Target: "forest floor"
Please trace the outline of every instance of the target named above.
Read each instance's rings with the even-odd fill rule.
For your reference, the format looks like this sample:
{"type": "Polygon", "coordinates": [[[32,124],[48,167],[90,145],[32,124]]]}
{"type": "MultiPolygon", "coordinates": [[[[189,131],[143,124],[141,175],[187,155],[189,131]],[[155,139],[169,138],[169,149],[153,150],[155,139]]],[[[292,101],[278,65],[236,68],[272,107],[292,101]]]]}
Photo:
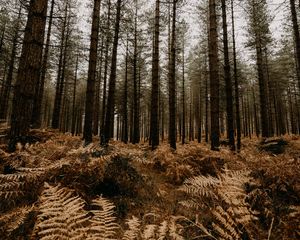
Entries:
{"type": "Polygon", "coordinates": [[[80,138],[50,130],[32,131],[33,141],[25,146],[18,144],[15,153],[9,153],[5,144],[0,146],[0,239],[158,239],[300,239],[300,136],[290,136],[268,139],[262,143],[259,139],[243,139],[241,153],[231,152],[228,147],[222,146],[219,152],[211,151],[208,144],[192,142],[185,145],[178,144],[178,148],[175,152],[164,143],[153,152],[147,143],[136,145],[111,142],[107,148],[101,147],[97,139],[85,148],[80,138]]]}

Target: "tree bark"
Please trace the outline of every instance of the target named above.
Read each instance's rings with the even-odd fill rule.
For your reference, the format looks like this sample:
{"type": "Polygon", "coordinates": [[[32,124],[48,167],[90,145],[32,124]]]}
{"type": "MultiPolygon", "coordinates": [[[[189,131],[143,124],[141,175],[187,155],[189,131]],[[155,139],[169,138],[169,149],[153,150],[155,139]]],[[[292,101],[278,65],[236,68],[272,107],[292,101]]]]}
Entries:
{"type": "Polygon", "coordinates": [[[109,142],[109,140],[112,136],[111,134],[113,129],[112,128],[112,123],[114,120],[115,97],[116,75],[117,54],[119,37],[120,26],[121,12],[121,6],[122,0],[118,0],[117,3],[117,9],[115,26],[115,30],[113,46],[112,55],[111,72],[110,76],[109,87],[107,103],[107,107],[105,119],[104,132],[104,139],[101,139],[101,143],[105,145],[109,142]]]}
{"type": "Polygon", "coordinates": [[[101,0],[94,0],[94,5],[92,23],[91,35],[90,48],[89,62],[88,75],[86,95],[85,116],[84,129],[84,133],[83,137],[86,145],[92,142],[93,128],[93,121],[95,92],[95,88],[97,60],[98,47],[99,31],[99,26],[100,10],[101,0]]]}
{"type": "Polygon", "coordinates": [[[153,151],[159,144],[159,118],[158,120],[159,110],[158,100],[159,90],[159,45],[160,23],[160,0],[156,0],[155,19],[154,40],[153,50],[152,69],[152,82],[151,103],[151,115],[150,136],[150,140],[153,151]]]}
{"type": "Polygon", "coordinates": [[[176,69],[175,70],[176,62],[176,45],[175,47],[176,41],[176,18],[177,4],[177,0],[173,0],[173,4],[172,23],[171,44],[171,52],[169,68],[169,121],[169,143],[171,147],[171,148],[176,149],[176,77],[175,73],[176,69]]]}
{"type": "Polygon", "coordinates": [[[240,109],[239,90],[239,84],[237,68],[236,46],[235,37],[235,30],[234,17],[234,13],[233,0],[231,0],[231,4],[232,24],[232,33],[233,49],[234,73],[234,78],[235,98],[235,112],[237,136],[237,150],[239,151],[241,148],[241,128],[240,109]]]}
{"type": "Polygon", "coordinates": [[[295,5],[295,0],[290,0],[290,6],[292,17],[293,28],[295,45],[296,51],[296,60],[297,72],[298,88],[299,94],[300,92],[300,38],[298,22],[297,17],[297,13],[295,5]]]}
{"type": "Polygon", "coordinates": [[[47,0],[31,0],[29,7],[28,17],[26,25],[22,51],[19,66],[15,88],[12,111],[10,135],[10,143],[14,145],[15,138],[19,136],[23,136],[28,134],[30,127],[34,97],[36,86],[40,73],[44,38],[45,32],[47,8],[47,0]]]}
{"type": "Polygon", "coordinates": [[[226,0],[222,0],[222,8],[223,30],[223,36],[224,58],[224,70],[226,90],[226,96],[227,124],[227,137],[229,140],[229,144],[232,150],[235,150],[234,128],[233,123],[233,102],[232,85],[231,78],[230,63],[229,59],[228,42],[227,21],[226,4],[226,0]]]}
{"type": "Polygon", "coordinates": [[[219,76],[218,45],[217,21],[216,10],[216,5],[215,0],[210,0],[209,3],[210,24],[209,35],[209,62],[210,80],[211,114],[211,150],[218,150],[219,146],[219,134],[220,136],[219,129],[219,76]]]}
{"type": "Polygon", "coordinates": [[[62,24],[61,37],[60,49],[59,60],[57,77],[56,86],[55,96],[53,113],[52,116],[52,128],[57,129],[59,128],[60,118],[61,105],[63,89],[63,84],[64,86],[63,79],[63,75],[64,55],[66,46],[65,45],[66,36],[65,32],[67,27],[68,7],[68,2],[65,3],[64,15],[64,19],[62,24]]]}
{"type": "Polygon", "coordinates": [[[49,55],[50,41],[52,29],[53,16],[55,0],[51,0],[51,6],[49,18],[46,42],[43,58],[42,63],[41,73],[37,87],[36,92],[37,92],[36,96],[34,100],[34,104],[32,118],[32,124],[34,128],[40,128],[41,126],[41,115],[42,105],[44,93],[44,88],[47,70],[48,58],[49,55]]]}
{"type": "Polygon", "coordinates": [[[138,101],[139,97],[138,90],[137,69],[137,60],[138,56],[137,47],[137,21],[137,1],[135,0],[136,7],[134,21],[134,47],[133,66],[133,79],[134,87],[133,104],[134,102],[133,111],[134,116],[133,123],[133,139],[132,143],[134,144],[139,143],[140,139],[140,135],[139,116],[139,106],[138,101]]]}

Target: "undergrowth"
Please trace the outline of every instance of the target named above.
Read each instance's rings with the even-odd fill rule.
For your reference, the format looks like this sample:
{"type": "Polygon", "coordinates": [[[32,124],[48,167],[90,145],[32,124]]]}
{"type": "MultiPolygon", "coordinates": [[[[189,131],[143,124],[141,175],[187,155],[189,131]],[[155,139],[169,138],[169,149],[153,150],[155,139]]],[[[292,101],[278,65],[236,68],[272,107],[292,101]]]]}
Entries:
{"type": "Polygon", "coordinates": [[[244,140],[245,146],[238,155],[223,147],[218,153],[210,151],[208,145],[193,143],[183,146],[179,146],[177,151],[171,150],[166,144],[162,144],[158,149],[152,152],[147,144],[134,145],[115,142],[105,148],[100,147],[96,142],[84,147],[80,138],[46,131],[35,133],[41,141],[30,145],[17,144],[17,152],[9,153],[4,145],[0,150],[0,239],[162,239],[300,239],[300,168],[299,160],[300,144],[298,138],[286,138],[285,152],[277,155],[262,151],[257,140],[244,140]]]}

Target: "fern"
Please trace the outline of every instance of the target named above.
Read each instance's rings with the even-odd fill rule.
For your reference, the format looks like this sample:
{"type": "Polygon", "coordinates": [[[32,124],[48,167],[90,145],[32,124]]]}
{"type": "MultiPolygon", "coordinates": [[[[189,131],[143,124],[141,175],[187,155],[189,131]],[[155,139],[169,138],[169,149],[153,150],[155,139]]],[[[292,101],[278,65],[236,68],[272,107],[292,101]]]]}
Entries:
{"type": "Polygon", "coordinates": [[[58,186],[54,187],[49,185],[50,184],[45,183],[44,190],[41,195],[40,200],[39,214],[37,220],[35,227],[34,234],[38,236],[38,238],[42,240],[53,239],[83,239],[87,237],[87,232],[85,229],[85,225],[87,225],[89,218],[87,213],[84,209],[85,204],[83,200],[79,197],[74,194],[74,192],[69,189],[58,186]]]}
{"type": "Polygon", "coordinates": [[[128,225],[129,229],[126,230],[124,234],[122,239],[125,240],[133,240],[138,239],[139,235],[140,228],[141,224],[141,221],[137,218],[135,216],[131,216],[133,217],[126,220],[126,224],[128,225]]]}
{"type": "Polygon", "coordinates": [[[17,208],[7,213],[0,217],[0,235],[5,236],[7,239],[11,237],[13,233],[24,226],[29,214],[33,211],[33,207],[31,206],[26,206],[18,208],[17,208]]]}
{"type": "MultiPolygon", "coordinates": [[[[189,198],[187,200],[180,202],[183,205],[188,208],[194,209],[198,209],[205,206],[210,210],[212,221],[212,226],[214,231],[213,235],[217,235],[221,239],[241,239],[241,235],[245,230],[244,228],[255,218],[250,209],[250,205],[245,202],[246,194],[244,188],[244,184],[249,181],[248,172],[238,172],[226,171],[217,178],[200,176],[191,178],[185,181],[183,185],[179,189],[187,194],[189,198]],[[213,198],[213,202],[206,201],[213,198]]],[[[200,223],[196,224],[204,233],[208,235],[210,234],[204,226],[200,223]]]]}
{"type": "MultiPolygon", "coordinates": [[[[155,239],[162,240],[167,239],[182,240],[184,239],[181,234],[183,227],[177,223],[177,218],[172,216],[168,218],[157,224],[158,223],[143,224],[141,220],[133,216],[132,218],[128,218],[126,222],[129,228],[125,232],[123,236],[122,240],[141,240],[150,239],[157,240],[155,239]]],[[[158,217],[158,215],[149,213],[144,216],[143,221],[149,216],[154,216],[158,217]]]]}
{"type": "Polygon", "coordinates": [[[41,184],[46,173],[46,169],[37,169],[21,168],[17,168],[16,173],[12,174],[0,174],[0,203],[1,201],[0,209],[4,209],[9,207],[15,205],[16,202],[21,200],[24,196],[30,196],[34,194],[33,187],[34,185],[34,189],[38,189],[37,185],[41,184]]]}
{"type": "Polygon", "coordinates": [[[101,197],[93,201],[93,205],[99,209],[95,210],[91,210],[91,212],[94,216],[90,219],[91,225],[89,231],[89,235],[87,239],[93,240],[110,239],[115,239],[116,233],[116,232],[119,228],[119,227],[116,223],[116,217],[112,216],[114,215],[114,211],[113,211],[115,207],[112,203],[105,199],[101,197]]]}

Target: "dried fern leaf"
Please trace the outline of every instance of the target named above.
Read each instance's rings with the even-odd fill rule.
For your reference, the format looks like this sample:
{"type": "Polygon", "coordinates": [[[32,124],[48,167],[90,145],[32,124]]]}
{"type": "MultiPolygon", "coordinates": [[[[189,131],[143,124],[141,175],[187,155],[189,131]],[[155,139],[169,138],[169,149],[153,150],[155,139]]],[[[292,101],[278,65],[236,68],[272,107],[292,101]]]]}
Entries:
{"type": "Polygon", "coordinates": [[[23,207],[17,208],[7,213],[0,217],[0,234],[1,232],[3,236],[7,236],[8,237],[14,232],[19,229],[24,225],[27,218],[31,211],[32,213],[33,209],[33,206],[25,206],[23,207]]]}
{"type": "Polygon", "coordinates": [[[89,231],[89,235],[87,239],[116,239],[116,233],[119,228],[119,226],[116,222],[116,218],[114,215],[114,208],[115,208],[114,204],[109,201],[108,200],[101,197],[97,198],[99,199],[93,200],[93,205],[100,209],[95,210],[91,210],[92,215],[94,216],[90,219],[91,225],[89,231]]]}
{"type": "Polygon", "coordinates": [[[59,185],[54,187],[46,183],[45,182],[44,189],[41,195],[40,200],[39,214],[37,220],[34,231],[38,238],[42,240],[49,239],[80,239],[79,236],[86,236],[86,226],[89,220],[88,213],[84,210],[85,202],[71,190],[66,188],[61,188],[59,185]]]}
{"type": "Polygon", "coordinates": [[[131,216],[133,217],[126,220],[126,224],[128,225],[129,229],[126,230],[124,234],[122,239],[125,240],[133,240],[138,239],[140,232],[141,221],[136,217],[135,216],[131,216]]]}

